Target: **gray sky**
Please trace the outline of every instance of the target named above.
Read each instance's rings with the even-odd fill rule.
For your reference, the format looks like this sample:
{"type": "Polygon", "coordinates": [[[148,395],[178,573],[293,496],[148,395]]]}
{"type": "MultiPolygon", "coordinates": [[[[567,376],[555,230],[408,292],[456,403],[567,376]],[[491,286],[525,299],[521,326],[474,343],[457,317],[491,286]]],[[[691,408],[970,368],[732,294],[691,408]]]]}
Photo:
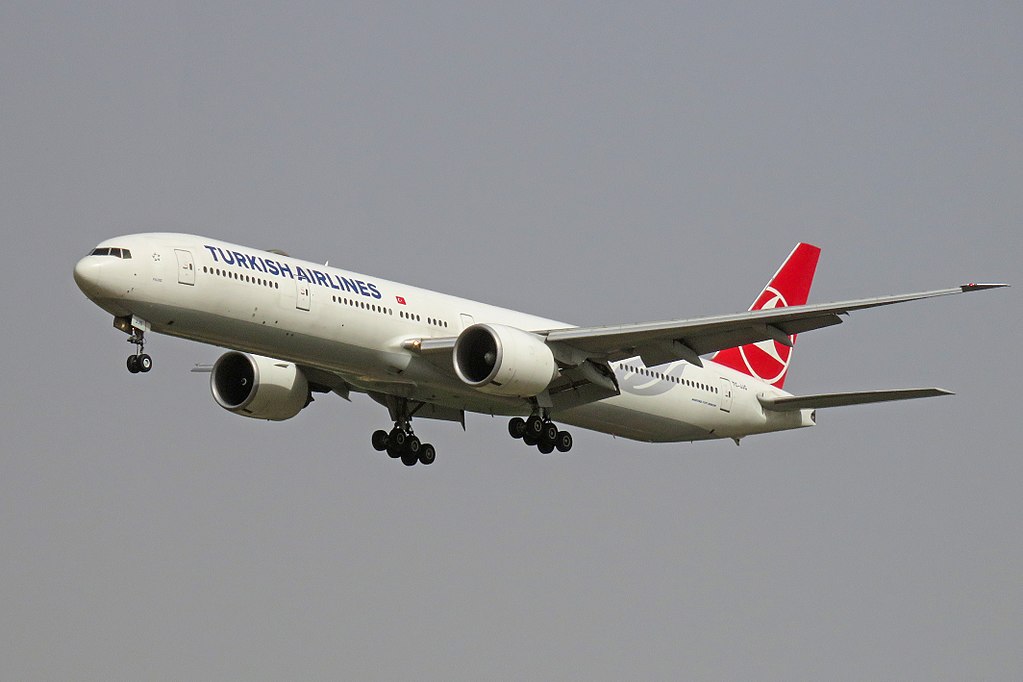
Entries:
{"type": "Polygon", "coordinates": [[[437,464],[409,470],[370,449],[369,434],[387,423],[386,411],[362,396],[350,404],[326,395],[292,421],[274,425],[236,417],[216,407],[192,363],[214,361],[216,349],[160,336],[149,341],[156,369],[134,378],[124,370],[125,338],[73,285],[71,267],[97,241],[128,232],[178,229],[263,247],[577,323],[630,322],[743,310],[797,240],[824,248],[811,301],[824,301],[993,280],[1023,284],[1023,88],[1023,11],[1018,3],[785,4],[589,3],[283,4],[6,2],[0,5],[0,214],[7,251],[0,499],[0,677],[7,679],[637,679],[1019,679],[1023,673],[1023,468],[1018,386],[1019,288],[856,314],[845,325],[801,337],[786,388],[799,392],[937,385],[957,391],[955,398],[822,411],[817,429],[726,443],[642,445],[577,430],[572,454],[545,458],[506,437],[505,421],[471,415],[466,435],[449,423],[419,422],[416,430],[439,448],[437,464]]]}

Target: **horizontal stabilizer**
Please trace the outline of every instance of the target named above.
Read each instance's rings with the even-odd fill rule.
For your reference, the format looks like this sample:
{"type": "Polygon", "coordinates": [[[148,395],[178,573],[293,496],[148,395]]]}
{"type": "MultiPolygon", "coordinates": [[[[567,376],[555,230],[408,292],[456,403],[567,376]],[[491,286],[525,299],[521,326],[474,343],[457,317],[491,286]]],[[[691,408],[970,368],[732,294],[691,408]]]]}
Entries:
{"type": "Polygon", "coordinates": [[[775,397],[759,396],[758,399],[764,408],[775,411],[795,411],[803,409],[824,408],[854,405],[949,395],[954,394],[944,389],[936,388],[917,388],[913,389],[896,389],[854,392],[775,397]]]}

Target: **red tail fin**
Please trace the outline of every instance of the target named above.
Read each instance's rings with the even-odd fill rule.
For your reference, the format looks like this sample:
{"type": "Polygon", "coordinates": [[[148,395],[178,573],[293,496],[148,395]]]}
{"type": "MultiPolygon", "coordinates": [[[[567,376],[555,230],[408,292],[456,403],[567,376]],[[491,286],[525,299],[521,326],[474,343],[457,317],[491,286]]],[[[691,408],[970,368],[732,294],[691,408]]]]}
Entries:
{"type": "MultiPolygon", "coordinates": [[[[755,310],[802,305],[807,301],[820,252],[818,247],[804,243],[799,243],[749,309],[755,310]]],[[[715,363],[726,366],[764,381],[780,389],[784,384],[793,349],[773,340],[765,341],[720,351],[712,358],[715,363]]],[[[790,340],[795,343],[796,336],[792,335],[790,340]]]]}

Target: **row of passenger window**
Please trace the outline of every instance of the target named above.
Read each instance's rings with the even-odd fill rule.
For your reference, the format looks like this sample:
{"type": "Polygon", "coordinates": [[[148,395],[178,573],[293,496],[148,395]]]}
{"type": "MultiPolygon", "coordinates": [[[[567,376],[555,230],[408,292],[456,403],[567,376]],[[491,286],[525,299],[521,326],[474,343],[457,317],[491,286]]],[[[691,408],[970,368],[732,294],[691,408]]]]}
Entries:
{"type": "MultiPolygon", "coordinates": [[[[273,288],[279,289],[279,282],[258,278],[249,275],[217,268],[203,266],[204,273],[225,277],[273,288]]],[[[394,315],[393,309],[351,298],[341,297],[334,295],[331,300],[336,303],[356,307],[381,314],[394,315]]],[[[399,315],[405,319],[421,321],[420,315],[400,310],[399,315]]],[[[447,328],[448,322],[433,318],[427,318],[427,324],[447,328]]],[[[93,255],[109,255],[107,254],[97,254],[94,250],[93,255]]],[[[123,257],[130,258],[130,253],[123,257]]],[[[122,251],[119,249],[112,249],[116,251],[122,251]]]]}
{"type": "MultiPolygon", "coordinates": [[[[422,321],[421,316],[417,314],[404,311],[399,311],[399,316],[407,320],[420,322],[422,321]]],[[[429,317],[426,320],[427,324],[442,328],[448,328],[448,322],[435,318],[429,317]]]]}
{"type": "Polygon", "coordinates": [[[644,368],[631,367],[620,363],[619,368],[625,371],[631,371],[646,376],[706,391],[713,393],[720,393],[717,387],[675,376],[667,375],[644,368]]]}
{"type": "Polygon", "coordinates": [[[382,314],[390,315],[394,314],[393,310],[380,305],[368,303],[364,301],[350,298],[345,298],[333,295],[332,300],[333,302],[363,309],[382,314]]]}
{"type": "Polygon", "coordinates": [[[203,272],[209,274],[233,279],[270,288],[279,289],[279,283],[274,281],[255,277],[249,275],[223,269],[203,266],[203,272]]]}
{"type": "Polygon", "coordinates": [[[98,256],[111,256],[123,259],[131,259],[132,257],[129,249],[125,249],[113,247],[103,247],[99,248],[96,248],[91,251],[89,255],[98,256]]]}
{"type": "MultiPolygon", "coordinates": [[[[394,316],[394,310],[377,304],[369,303],[365,301],[346,297],[340,297],[335,295],[331,297],[333,302],[387,315],[394,316]]],[[[399,310],[398,317],[412,321],[421,322],[422,319],[420,315],[403,310],[399,310]]],[[[445,328],[449,326],[446,321],[428,317],[426,320],[427,324],[445,328]]]]}

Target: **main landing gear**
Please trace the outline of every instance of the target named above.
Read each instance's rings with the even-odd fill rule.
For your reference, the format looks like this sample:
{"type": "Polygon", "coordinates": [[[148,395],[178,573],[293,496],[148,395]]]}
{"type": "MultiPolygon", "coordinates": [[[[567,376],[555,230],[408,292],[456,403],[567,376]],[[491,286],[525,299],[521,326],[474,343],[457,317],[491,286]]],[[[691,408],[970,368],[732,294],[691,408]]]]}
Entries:
{"type": "Polygon", "coordinates": [[[410,427],[406,427],[396,424],[390,432],[379,430],[375,431],[372,436],[372,446],[378,451],[386,451],[391,458],[399,459],[407,466],[413,466],[418,463],[425,465],[431,464],[435,461],[436,451],[433,445],[428,443],[421,443],[420,439],[413,433],[410,427]]]}
{"type": "Polygon", "coordinates": [[[395,402],[392,411],[396,417],[394,426],[391,431],[377,430],[372,435],[372,445],[376,451],[385,451],[393,459],[400,459],[404,465],[411,467],[418,463],[425,465],[433,464],[436,457],[436,451],[433,445],[428,443],[422,443],[414,433],[411,424],[412,415],[415,410],[409,413],[407,400],[400,400],[395,402]]]}
{"type": "Polygon", "coordinates": [[[535,414],[526,419],[515,417],[510,420],[508,427],[510,435],[514,438],[521,440],[530,446],[535,446],[542,454],[551,454],[555,449],[563,453],[567,452],[572,449],[573,439],[569,432],[560,430],[550,419],[548,415],[544,414],[535,414]]]}

